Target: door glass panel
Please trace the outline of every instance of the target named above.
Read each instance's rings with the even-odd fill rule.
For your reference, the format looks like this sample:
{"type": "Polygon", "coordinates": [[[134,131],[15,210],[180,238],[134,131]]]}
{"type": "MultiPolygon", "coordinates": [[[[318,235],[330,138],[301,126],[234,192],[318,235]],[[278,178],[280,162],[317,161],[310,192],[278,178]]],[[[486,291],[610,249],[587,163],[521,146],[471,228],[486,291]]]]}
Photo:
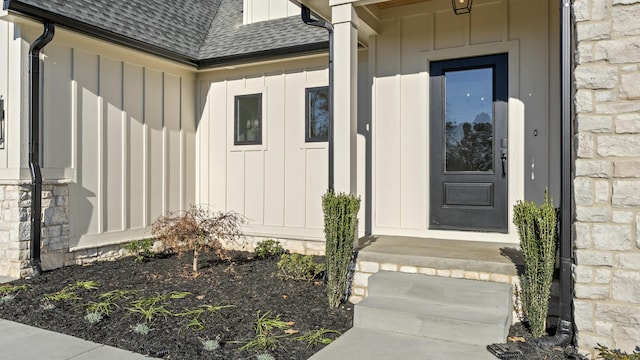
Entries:
{"type": "Polygon", "coordinates": [[[460,171],[489,172],[493,171],[493,127],[494,123],[493,106],[494,93],[493,84],[493,68],[481,68],[477,69],[445,71],[445,160],[445,172],[460,171]]]}

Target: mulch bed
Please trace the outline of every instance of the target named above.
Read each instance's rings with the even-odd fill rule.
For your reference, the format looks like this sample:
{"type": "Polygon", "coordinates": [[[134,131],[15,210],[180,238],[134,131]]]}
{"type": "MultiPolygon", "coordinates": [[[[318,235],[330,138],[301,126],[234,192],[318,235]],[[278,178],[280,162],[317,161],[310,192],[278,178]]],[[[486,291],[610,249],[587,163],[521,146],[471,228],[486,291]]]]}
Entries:
{"type": "MultiPolygon", "coordinates": [[[[344,332],[352,326],[352,304],[330,309],[322,281],[314,282],[283,280],[277,276],[277,259],[253,260],[246,255],[236,254],[234,263],[206,260],[214,255],[210,253],[201,258],[200,273],[197,277],[191,272],[191,257],[169,256],[136,263],[132,257],[110,262],[99,262],[86,266],[71,266],[44,273],[36,279],[14,281],[13,285],[28,284],[28,290],[21,292],[10,302],[0,305],[0,318],[6,319],[79,337],[87,340],[166,359],[196,359],[209,358],[232,359],[254,359],[258,353],[268,352],[277,359],[306,359],[326,345],[308,346],[306,342],[293,340],[296,336],[322,328],[344,332]],[[127,310],[131,301],[173,291],[192,293],[182,299],[169,299],[161,303],[166,309],[175,314],[207,305],[233,305],[213,313],[204,312],[197,319],[205,326],[200,331],[186,326],[195,316],[157,316],[147,323],[151,330],[146,336],[132,331],[136,324],[145,322],[141,315],[127,310]],[[246,342],[256,338],[254,327],[258,314],[263,315],[269,311],[271,317],[277,317],[286,322],[292,322],[290,328],[299,332],[277,339],[282,346],[266,351],[238,351],[246,342]],[[98,295],[112,290],[133,290],[137,292],[128,299],[119,300],[117,308],[97,324],[92,325],[85,319],[87,303],[100,301],[98,295]],[[75,290],[81,299],[55,302],[52,309],[45,309],[42,297],[46,294],[54,293],[78,281],[94,281],[100,283],[97,290],[75,290]],[[219,339],[222,347],[212,352],[205,350],[201,341],[219,339]]],[[[283,328],[272,331],[275,336],[286,335],[283,328]]],[[[328,333],[329,339],[336,336],[328,333]]]]}
{"type": "MultiPolygon", "coordinates": [[[[12,285],[28,284],[27,290],[19,292],[13,300],[0,303],[0,318],[6,319],[78,337],[95,342],[166,359],[196,359],[209,358],[232,359],[255,359],[259,353],[269,353],[276,359],[307,359],[326,345],[321,343],[309,346],[307,342],[295,340],[296,336],[321,329],[335,330],[344,333],[352,326],[353,306],[349,303],[337,308],[329,308],[322,281],[300,281],[284,280],[277,276],[277,259],[254,260],[249,253],[236,253],[232,263],[209,259],[212,255],[201,260],[199,276],[192,275],[190,257],[166,256],[135,263],[132,257],[109,262],[99,262],[84,266],[71,266],[44,273],[35,279],[14,281],[12,285]],[[175,291],[191,293],[182,299],[167,299],[157,304],[174,314],[196,309],[203,309],[203,305],[233,305],[213,313],[205,312],[197,317],[203,329],[187,326],[196,316],[154,316],[152,320],[146,322],[140,314],[129,311],[132,301],[175,291]],[[240,350],[248,341],[256,339],[255,325],[256,317],[266,314],[292,324],[287,328],[292,334],[285,334],[285,329],[276,329],[272,331],[281,346],[264,350],[240,350]],[[112,290],[130,290],[129,298],[117,300],[112,312],[94,326],[85,319],[87,303],[101,301],[99,295],[112,290]],[[99,284],[96,290],[74,289],[80,299],[48,302],[56,307],[48,308],[42,299],[44,295],[58,292],[68,285],[75,284],[79,281],[93,281],[99,284]],[[203,341],[218,339],[221,347],[213,351],[204,350],[203,341]],[[134,326],[145,322],[151,329],[147,336],[134,332],[134,326]]],[[[583,359],[572,347],[541,349],[531,344],[531,336],[526,327],[516,323],[511,329],[510,336],[524,339],[524,342],[510,342],[506,344],[511,350],[519,350],[523,354],[515,358],[531,360],[583,359]]],[[[329,333],[326,338],[336,338],[335,334],[329,333]]]]}
{"type": "MultiPolygon", "coordinates": [[[[532,342],[534,338],[528,328],[521,323],[517,323],[511,327],[509,333],[509,342],[504,344],[509,351],[520,354],[510,359],[525,360],[533,359],[536,360],[562,360],[566,359],[575,360],[587,360],[587,357],[580,354],[574,346],[570,345],[562,347],[558,346],[554,347],[539,347],[532,342]]],[[[549,330],[550,335],[553,335],[554,329],[549,330]]]]}

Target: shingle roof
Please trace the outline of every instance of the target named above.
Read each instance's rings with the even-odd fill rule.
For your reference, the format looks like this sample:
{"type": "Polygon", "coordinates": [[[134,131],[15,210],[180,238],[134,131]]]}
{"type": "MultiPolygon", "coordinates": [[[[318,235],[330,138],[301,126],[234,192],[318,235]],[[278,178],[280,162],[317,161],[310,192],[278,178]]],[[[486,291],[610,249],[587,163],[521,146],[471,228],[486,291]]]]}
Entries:
{"type": "Polygon", "coordinates": [[[115,38],[119,43],[171,58],[181,59],[198,65],[202,63],[213,64],[231,60],[240,60],[244,57],[250,58],[271,53],[326,48],[328,36],[325,30],[305,25],[297,16],[246,25],[242,25],[242,0],[5,0],[5,7],[26,15],[49,20],[72,29],[109,39],[115,38]]]}
{"type": "Polygon", "coordinates": [[[242,0],[222,0],[218,13],[213,22],[199,54],[200,59],[223,58],[241,56],[246,54],[257,53],[273,49],[282,49],[311,44],[321,44],[328,48],[328,36],[326,30],[304,24],[299,16],[285,18],[243,25],[242,14],[242,0]]]}

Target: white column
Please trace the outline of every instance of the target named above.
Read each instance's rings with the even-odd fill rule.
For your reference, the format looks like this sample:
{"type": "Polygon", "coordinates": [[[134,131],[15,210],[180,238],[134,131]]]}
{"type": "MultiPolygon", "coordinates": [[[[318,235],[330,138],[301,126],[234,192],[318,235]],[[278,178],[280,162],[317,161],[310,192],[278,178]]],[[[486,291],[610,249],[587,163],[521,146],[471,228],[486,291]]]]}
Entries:
{"type": "Polygon", "coordinates": [[[356,140],[357,128],[357,30],[358,18],[352,3],[339,4],[332,7],[332,20],[334,28],[334,91],[333,95],[334,109],[333,143],[334,147],[334,181],[335,191],[356,194],[357,186],[356,178],[357,162],[357,144],[356,140]]]}

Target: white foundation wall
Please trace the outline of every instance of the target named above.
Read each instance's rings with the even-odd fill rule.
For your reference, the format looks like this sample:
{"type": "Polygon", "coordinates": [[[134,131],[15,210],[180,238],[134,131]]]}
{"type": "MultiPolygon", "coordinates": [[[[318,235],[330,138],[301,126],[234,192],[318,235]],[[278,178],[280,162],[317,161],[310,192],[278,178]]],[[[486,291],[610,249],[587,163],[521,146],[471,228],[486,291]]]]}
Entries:
{"type": "Polygon", "coordinates": [[[557,55],[558,17],[559,6],[556,1],[499,0],[495,1],[475,1],[470,15],[454,15],[449,1],[432,1],[382,10],[372,6],[368,7],[379,20],[380,33],[369,40],[369,65],[372,88],[373,161],[372,166],[372,233],[380,234],[487,241],[518,242],[514,226],[510,225],[509,234],[498,234],[471,232],[439,231],[428,230],[429,208],[429,62],[441,60],[508,52],[509,60],[509,209],[521,198],[540,200],[547,186],[551,186],[551,195],[559,200],[559,111],[557,78],[559,62],[557,55]]]}
{"type": "MultiPolygon", "coordinates": [[[[322,197],[328,187],[328,142],[305,142],[305,88],[328,86],[327,56],[323,55],[310,58],[293,61],[249,67],[206,72],[201,74],[199,83],[200,107],[197,138],[198,159],[197,168],[197,198],[199,203],[207,204],[218,210],[234,211],[246,217],[245,234],[250,238],[259,240],[271,238],[282,240],[297,240],[308,241],[306,252],[317,253],[324,247],[313,243],[324,241],[323,226],[322,197]],[[262,93],[262,145],[234,145],[233,137],[234,125],[234,96],[262,93]]],[[[364,197],[361,193],[362,201],[360,219],[361,229],[364,229],[364,197]]],[[[359,158],[364,159],[364,141],[359,143],[359,158]]],[[[364,191],[364,178],[360,178],[359,194],[364,191]]]]}
{"type": "MultiPolygon", "coordinates": [[[[72,33],[58,27],[52,42],[43,49],[41,58],[42,92],[41,133],[41,162],[44,181],[64,181],[68,188],[68,207],[69,229],[66,247],[70,251],[107,245],[150,236],[148,228],[155,219],[166,212],[184,209],[195,202],[195,99],[196,85],[194,68],[173,63],[72,33]]],[[[26,90],[28,86],[28,46],[42,31],[42,25],[18,18],[15,23],[0,22],[0,48],[21,49],[21,60],[11,52],[0,57],[0,72],[9,74],[10,89],[17,88],[10,96],[11,122],[11,141],[4,152],[0,149],[0,168],[9,180],[15,172],[23,180],[30,180],[28,168],[28,106],[26,90]],[[2,64],[10,57],[8,72],[2,64]],[[25,128],[22,132],[16,135],[16,128],[25,128]],[[13,110],[22,110],[20,117],[13,110]]],[[[3,75],[0,79],[0,94],[7,85],[3,75]]]]}

